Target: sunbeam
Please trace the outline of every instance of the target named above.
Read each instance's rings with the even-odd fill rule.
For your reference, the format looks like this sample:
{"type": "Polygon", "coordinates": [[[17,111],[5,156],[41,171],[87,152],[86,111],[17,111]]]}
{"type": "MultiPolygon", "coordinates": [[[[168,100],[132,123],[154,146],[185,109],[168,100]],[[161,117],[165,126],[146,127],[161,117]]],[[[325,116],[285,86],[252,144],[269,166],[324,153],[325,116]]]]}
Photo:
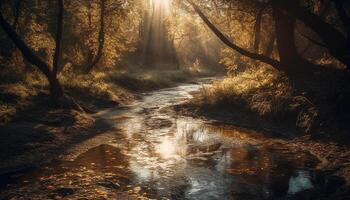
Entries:
{"type": "Polygon", "coordinates": [[[150,3],[153,7],[153,9],[157,9],[162,11],[167,14],[169,14],[171,2],[170,1],[172,0],[150,0],[150,3]]]}
{"type": "MultiPolygon", "coordinates": [[[[143,39],[143,55],[142,63],[148,65],[157,66],[162,65],[168,63],[177,63],[177,58],[173,44],[169,36],[169,26],[168,26],[171,7],[170,8],[171,3],[170,0],[150,0],[144,15],[144,21],[141,32],[143,39]]],[[[172,66],[176,66],[176,64],[172,66]]]]}
{"type": "Polygon", "coordinates": [[[0,199],[249,199],[350,199],[350,0],[73,0],[0,0],[0,199]]]}

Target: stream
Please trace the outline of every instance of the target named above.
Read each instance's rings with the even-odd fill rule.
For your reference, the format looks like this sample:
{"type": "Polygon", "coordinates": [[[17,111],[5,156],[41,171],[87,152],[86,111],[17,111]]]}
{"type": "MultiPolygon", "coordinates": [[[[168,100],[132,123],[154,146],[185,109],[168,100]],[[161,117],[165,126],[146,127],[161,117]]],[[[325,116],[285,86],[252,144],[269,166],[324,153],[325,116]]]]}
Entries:
{"type": "Polygon", "coordinates": [[[195,200],[216,199],[288,199],[306,191],[315,191],[322,188],[323,177],[315,170],[319,162],[315,157],[308,153],[289,149],[280,144],[266,141],[261,133],[247,129],[216,125],[202,119],[180,116],[168,108],[192,98],[192,93],[200,90],[202,86],[210,82],[210,79],[202,79],[197,83],[189,83],[148,93],[142,94],[141,98],[129,106],[122,109],[118,108],[107,109],[95,114],[96,118],[106,121],[116,129],[107,133],[98,135],[88,141],[79,144],[57,159],[19,177],[6,188],[6,195],[18,199],[150,199],[191,199],[195,200]]]}

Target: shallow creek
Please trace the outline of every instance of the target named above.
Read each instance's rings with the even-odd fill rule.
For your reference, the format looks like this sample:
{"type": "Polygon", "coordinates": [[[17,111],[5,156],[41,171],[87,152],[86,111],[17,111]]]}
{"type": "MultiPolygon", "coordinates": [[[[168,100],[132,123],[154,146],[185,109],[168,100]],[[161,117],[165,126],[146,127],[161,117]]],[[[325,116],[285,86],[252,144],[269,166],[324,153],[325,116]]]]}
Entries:
{"type": "Polygon", "coordinates": [[[106,121],[116,129],[105,134],[100,134],[86,142],[78,145],[60,158],[16,178],[3,189],[3,198],[16,197],[26,199],[135,199],[139,198],[172,199],[278,199],[292,198],[296,194],[304,191],[321,189],[323,177],[315,171],[319,161],[310,154],[289,149],[278,143],[268,142],[261,133],[246,129],[215,125],[207,121],[177,115],[167,108],[192,98],[192,93],[197,91],[211,80],[203,79],[199,83],[185,84],[174,87],[143,94],[140,99],[128,107],[121,109],[114,108],[102,111],[96,114],[96,118],[106,121]]]}

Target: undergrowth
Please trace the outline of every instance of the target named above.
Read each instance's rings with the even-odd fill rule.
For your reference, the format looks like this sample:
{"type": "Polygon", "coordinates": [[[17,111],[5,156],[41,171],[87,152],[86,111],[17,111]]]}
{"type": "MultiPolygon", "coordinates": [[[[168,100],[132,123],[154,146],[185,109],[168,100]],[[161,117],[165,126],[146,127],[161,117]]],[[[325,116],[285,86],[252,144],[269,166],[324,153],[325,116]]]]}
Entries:
{"type": "MultiPolygon", "coordinates": [[[[135,92],[142,92],[171,86],[179,82],[189,80],[190,73],[179,70],[147,70],[135,69],[94,71],[88,74],[83,74],[72,70],[68,67],[60,73],[58,78],[66,94],[72,97],[81,105],[89,110],[94,111],[102,108],[131,103],[134,99],[135,92]]],[[[34,104],[37,96],[44,94],[48,97],[48,84],[46,78],[37,71],[32,69],[28,69],[4,68],[7,70],[2,70],[0,74],[1,81],[0,88],[0,112],[1,116],[0,122],[6,122],[11,120],[18,110],[29,105],[34,104]]]]}
{"type": "Polygon", "coordinates": [[[204,102],[209,106],[216,106],[225,108],[229,106],[236,108],[244,108],[257,114],[263,118],[279,122],[291,122],[306,132],[310,132],[317,122],[319,112],[317,108],[306,96],[296,93],[287,78],[270,68],[264,68],[262,67],[258,69],[250,69],[235,75],[230,75],[224,79],[219,81],[215,81],[212,85],[202,88],[201,93],[204,102]]]}

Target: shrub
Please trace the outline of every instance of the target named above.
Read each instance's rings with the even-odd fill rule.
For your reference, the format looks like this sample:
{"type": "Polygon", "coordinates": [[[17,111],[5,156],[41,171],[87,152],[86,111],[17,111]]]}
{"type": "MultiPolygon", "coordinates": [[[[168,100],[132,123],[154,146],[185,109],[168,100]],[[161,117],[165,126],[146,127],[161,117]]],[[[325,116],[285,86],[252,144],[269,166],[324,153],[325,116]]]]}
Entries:
{"type": "Polygon", "coordinates": [[[202,88],[201,96],[206,103],[210,105],[221,106],[242,107],[256,113],[263,118],[280,122],[292,122],[306,132],[310,132],[315,122],[318,115],[318,111],[310,101],[304,96],[296,95],[294,90],[286,77],[271,69],[267,68],[261,68],[254,70],[250,69],[238,74],[231,76],[219,81],[215,81],[212,85],[202,88]]]}

